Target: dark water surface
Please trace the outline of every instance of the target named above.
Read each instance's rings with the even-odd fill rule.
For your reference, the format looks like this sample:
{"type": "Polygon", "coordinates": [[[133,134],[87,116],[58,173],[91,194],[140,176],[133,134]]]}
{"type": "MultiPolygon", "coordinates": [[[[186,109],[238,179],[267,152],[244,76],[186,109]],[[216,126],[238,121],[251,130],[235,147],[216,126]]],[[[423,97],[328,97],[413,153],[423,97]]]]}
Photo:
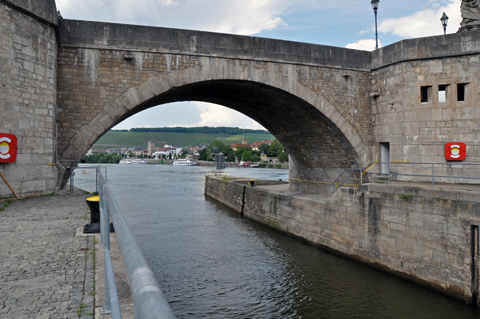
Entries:
{"type": "MultiPolygon", "coordinates": [[[[461,302],[352,261],[322,251],[297,241],[240,216],[226,207],[204,197],[205,175],[215,171],[209,167],[180,167],[168,165],[108,165],[108,180],[142,251],[148,260],[177,318],[385,318],[480,318],[480,312],[461,302]]],[[[225,171],[230,175],[274,179],[288,179],[288,170],[229,168],[225,171]]],[[[76,186],[93,191],[95,178],[93,171],[88,175],[82,175],[81,169],[76,170],[76,186]]]]}

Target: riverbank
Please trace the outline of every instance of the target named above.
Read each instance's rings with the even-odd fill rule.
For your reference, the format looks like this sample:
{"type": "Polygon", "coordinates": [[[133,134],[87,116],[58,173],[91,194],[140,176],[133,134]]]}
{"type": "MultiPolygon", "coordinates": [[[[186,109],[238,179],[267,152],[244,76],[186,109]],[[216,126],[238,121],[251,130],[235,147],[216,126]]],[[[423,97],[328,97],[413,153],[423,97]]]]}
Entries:
{"type": "MultiPolygon", "coordinates": [[[[262,163],[266,165],[265,166],[261,168],[287,169],[289,168],[289,167],[288,161],[287,163],[262,163]]],[[[162,164],[161,161],[163,161],[163,164],[173,164],[174,160],[158,160],[148,159],[146,160],[148,164],[162,164]]],[[[206,161],[196,160],[197,166],[206,166],[215,167],[217,163],[210,161],[206,161]]],[[[238,167],[238,163],[232,162],[227,162],[225,163],[227,167],[238,167]]]]}
{"type": "Polygon", "coordinates": [[[295,192],[290,191],[287,184],[272,183],[256,181],[255,187],[247,186],[248,180],[216,178],[212,176],[206,176],[205,195],[222,203],[249,218],[319,247],[372,266],[443,293],[470,304],[478,305],[478,265],[475,261],[478,254],[478,229],[480,222],[480,192],[456,189],[427,188],[423,186],[366,184],[357,189],[342,188],[333,196],[295,192]]]}

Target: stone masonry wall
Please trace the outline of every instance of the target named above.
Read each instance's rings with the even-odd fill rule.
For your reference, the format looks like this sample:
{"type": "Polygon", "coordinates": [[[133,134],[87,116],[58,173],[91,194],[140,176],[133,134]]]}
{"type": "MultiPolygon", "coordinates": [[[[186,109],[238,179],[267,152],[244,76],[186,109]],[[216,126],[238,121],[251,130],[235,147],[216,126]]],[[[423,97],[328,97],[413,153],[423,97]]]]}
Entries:
{"type": "Polygon", "coordinates": [[[182,30],[79,21],[61,20],[60,27],[62,45],[59,52],[59,77],[58,94],[59,116],[59,155],[63,161],[78,161],[94,142],[113,126],[128,117],[149,107],[175,101],[192,100],[212,102],[237,110],[256,120],[273,133],[292,155],[300,179],[333,180],[339,175],[338,168],[350,168],[370,161],[369,145],[371,140],[371,112],[369,95],[370,73],[367,69],[369,53],[339,48],[293,43],[284,41],[182,30]]]}
{"type": "Polygon", "coordinates": [[[471,227],[480,224],[480,193],[476,192],[433,189],[414,187],[372,184],[365,184],[358,190],[343,188],[332,197],[288,192],[273,191],[260,187],[244,187],[239,183],[207,177],[205,191],[207,195],[240,212],[240,199],[244,195],[243,215],[281,231],[303,239],[313,244],[421,284],[469,303],[478,303],[478,300],[472,300],[472,288],[471,227]]]}
{"type": "MultiPolygon", "coordinates": [[[[390,160],[429,163],[447,163],[444,155],[446,142],[465,142],[467,147],[467,156],[465,161],[448,163],[450,165],[438,165],[434,167],[436,175],[450,175],[480,177],[480,166],[460,166],[454,164],[467,163],[480,163],[480,142],[477,135],[480,130],[480,89],[478,80],[480,75],[480,44],[477,31],[459,34],[419,39],[406,40],[377,51],[373,57],[372,90],[380,95],[374,99],[372,105],[374,140],[372,146],[373,161],[380,160],[380,143],[389,143],[390,151],[390,160]],[[422,89],[426,94],[422,102],[422,89]]],[[[411,174],[431,174],[432,169],[431,165],[418,165],[392,164],[392,172],[411,174]]],[[[437,178],[436,181],[455,183],[478,183],[478,180],[437,178]]],[[[399,180],[432,181],[429,177],[411,177],[399,176],[399,180]]]]}
{"type": "MultiPolygon", "coordinates": [[[[20,12],[2,2],[0,6],[0,22],[1,26],[0,39],[0,132],[15,134],[18,139],[18,155],[16,163],[0,164],[0,169],[9,181],[15,191],[19,195],[41,194],[55,191],[57,175],[56,167],[48,164],[55,163],[56,88],[57,82],[57,70],[56,66],[57,48],[56,36],[54,28],[38,21],[29,15],[20,12]]],[[[50,23],[56,23],[56,12],[54,0],[42,1],[19,1],[8,2],[50,23]]],[[[0,179],[0,197],[14,195],[4,182],[0,179]]]]}

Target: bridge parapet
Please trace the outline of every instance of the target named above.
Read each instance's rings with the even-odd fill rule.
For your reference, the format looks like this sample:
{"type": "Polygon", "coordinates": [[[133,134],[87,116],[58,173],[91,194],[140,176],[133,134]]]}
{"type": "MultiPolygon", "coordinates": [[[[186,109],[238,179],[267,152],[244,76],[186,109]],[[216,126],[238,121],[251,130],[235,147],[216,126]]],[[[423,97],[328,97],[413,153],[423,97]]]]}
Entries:
{"type": "Polygon", "coordinates": [[[467,32],[436,36],[402,40],[398,42],[381,48],[372,52],[372,60],[371,67],[372,71],[394,64],[405,62],[450,58],[454,57],[474,55],[480,54],[480,31],[467,32]]]}
{"type": "Polygon", "coordinates": [[[368,71],[371,64],[371,52],[361,51],[337,47],[272,39],[237,35],[178,29],[108,23],[73,20],[61,20],[60,29],[62,46],[97,49],[123,50],[141,52],[179,54],[194,56],[218,57],[259,61],[299,64],[368,71]]]}

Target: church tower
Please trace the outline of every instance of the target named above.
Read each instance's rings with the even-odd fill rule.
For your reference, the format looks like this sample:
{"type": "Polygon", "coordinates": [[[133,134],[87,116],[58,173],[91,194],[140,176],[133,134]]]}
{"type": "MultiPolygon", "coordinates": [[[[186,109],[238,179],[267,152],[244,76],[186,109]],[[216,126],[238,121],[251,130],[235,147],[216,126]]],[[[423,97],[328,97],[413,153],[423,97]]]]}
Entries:
{"type": "Polygon", "coordinates": [[[246,137],[246,132],[244,128],[243,138],[242,143],[243,145],[247,145],[248,143],[246,137]]]}

